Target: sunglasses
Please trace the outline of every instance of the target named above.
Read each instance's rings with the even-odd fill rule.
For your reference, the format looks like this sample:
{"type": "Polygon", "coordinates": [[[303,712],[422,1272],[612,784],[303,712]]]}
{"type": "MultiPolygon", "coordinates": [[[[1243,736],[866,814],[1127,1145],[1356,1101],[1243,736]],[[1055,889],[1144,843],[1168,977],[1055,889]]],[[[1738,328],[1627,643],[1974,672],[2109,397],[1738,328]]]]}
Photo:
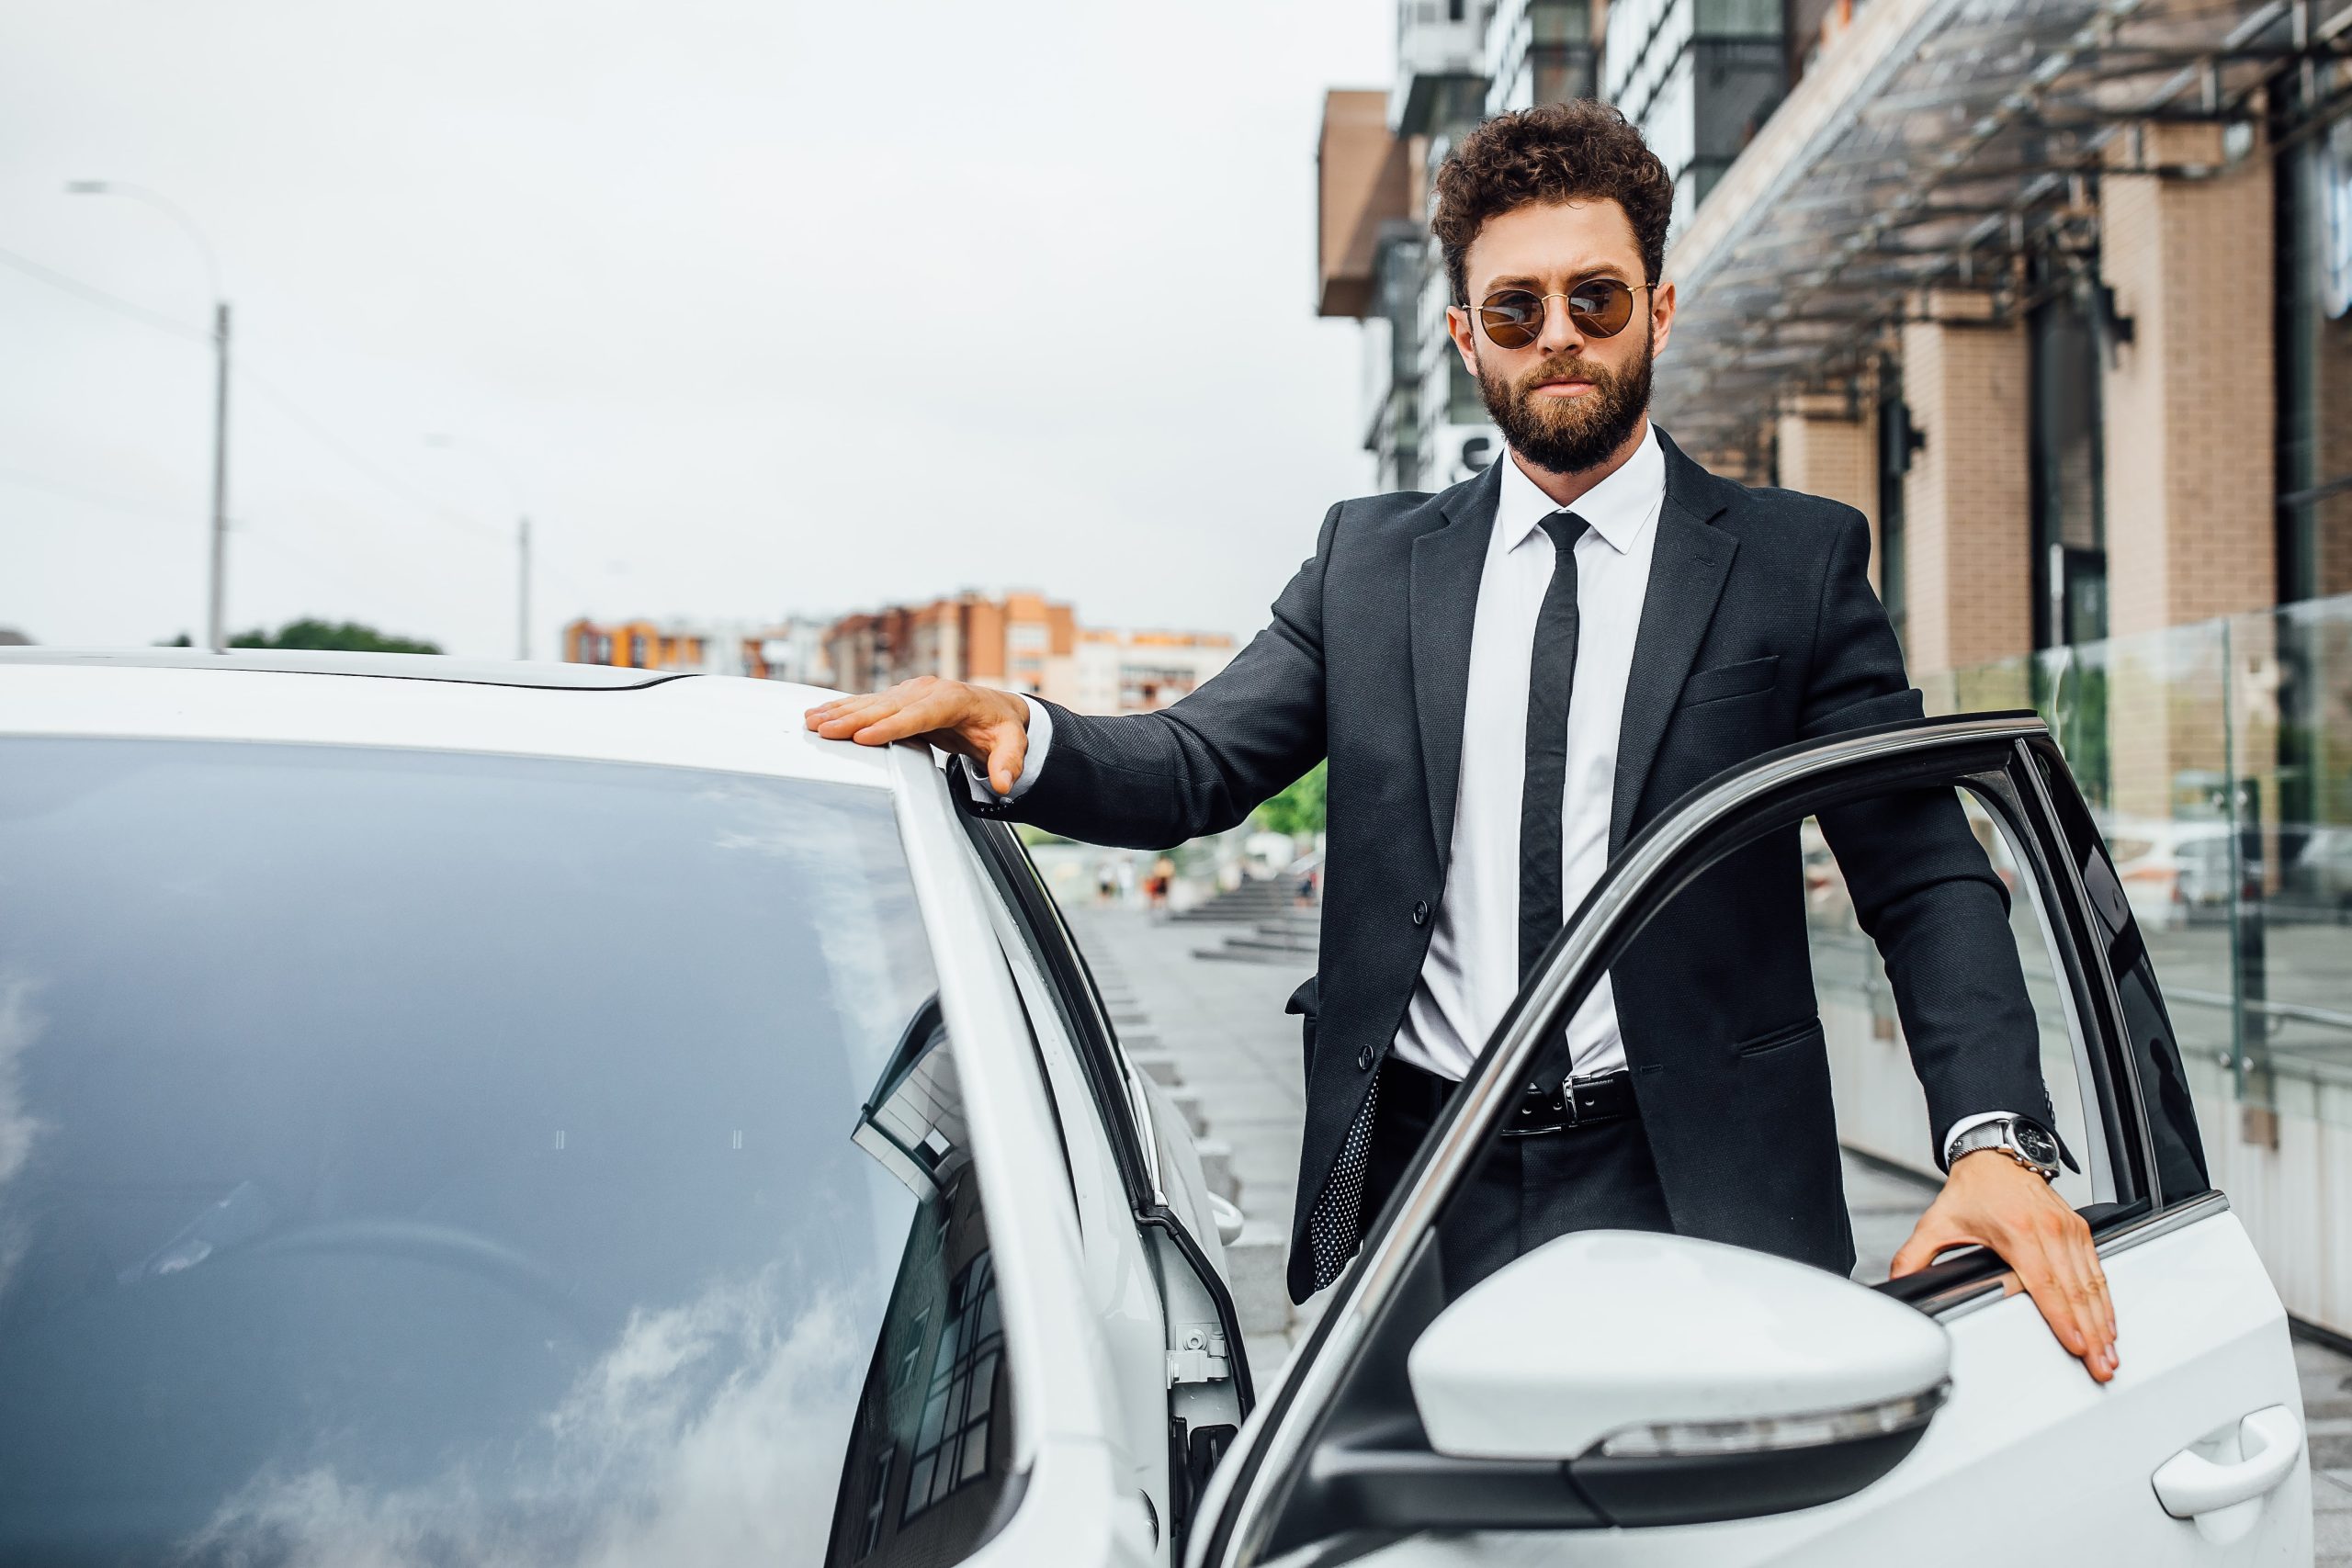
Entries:
{"type": "Polygon", "coordinates": [[[1634,295],[1653,286],[1633,286],[1606,276],[1583,279],[1564,294],[1540,295],[1524,288],[1502,289],[1489,295],[1475,310],[1491,341],[1504,349],[1521,349],[1534,344],[1544,331],[1547,300],[1556,298],[1564,299],[1572,325],[1586,337],[1611,337],[1623,330],[1633,318],[1634,295]]]}

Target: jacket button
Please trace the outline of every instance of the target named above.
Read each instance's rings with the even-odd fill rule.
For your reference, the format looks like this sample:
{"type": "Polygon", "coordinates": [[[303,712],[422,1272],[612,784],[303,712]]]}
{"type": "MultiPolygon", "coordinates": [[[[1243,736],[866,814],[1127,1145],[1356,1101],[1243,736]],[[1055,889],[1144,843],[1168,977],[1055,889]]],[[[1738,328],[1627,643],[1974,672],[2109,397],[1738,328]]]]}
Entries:
{"type": "Polygon", "coordinates": [[[1360,1071],[1369,1071],[1373,1065],[1375,1057],[1374,1047],[1368,1043],[1360,1048],[1356,1057],[1356,1066],[1360,1071]]]}
{"type": "Polygon", "coordinates": [[[1431,911],[1426,900],[1419,900],[1413,907],[1411,917],[1416,927],[1426,926],[1431,911]]]}

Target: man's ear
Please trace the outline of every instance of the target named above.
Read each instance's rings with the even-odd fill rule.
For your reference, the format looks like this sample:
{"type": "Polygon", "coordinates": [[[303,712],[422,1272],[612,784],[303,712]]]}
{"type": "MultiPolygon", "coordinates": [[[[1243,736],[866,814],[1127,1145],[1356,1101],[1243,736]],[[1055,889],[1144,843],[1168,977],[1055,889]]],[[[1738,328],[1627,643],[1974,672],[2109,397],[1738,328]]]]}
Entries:
{"type": "Polygon", "coordinates": [[[1446,310],[1447,331],[1465,367],[1475,379],[1480,375],[1476,359],[1475,330],[1468,311],[1461,307],[1449,305],[1446,310]]]}
{"type": "Polygon", "coordinates": [[[1653,355],[1664,351],[1670,334],[1671,324],[1676,310],[1676,291],[1673,282],[1663,280],[1651,290],[1653,330],[1653,355]]]}

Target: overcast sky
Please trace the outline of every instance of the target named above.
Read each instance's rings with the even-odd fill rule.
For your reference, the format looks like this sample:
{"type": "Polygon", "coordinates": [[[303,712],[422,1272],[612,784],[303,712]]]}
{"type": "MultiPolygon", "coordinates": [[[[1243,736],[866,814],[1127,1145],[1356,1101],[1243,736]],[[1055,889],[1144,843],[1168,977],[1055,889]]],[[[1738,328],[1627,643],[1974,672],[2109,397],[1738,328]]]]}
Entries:
{"type": "Polygon", "coordinates": [[[308,615],[359,619],[469,654],[507,655],[514,644],[513,513],[528,509],[539,544],[534,637],[542,658],[571,615],[763,616],[1025,585],[1073,601],[1086,623],[1254,630],[1332,501],[1371,485],[1357,431],[1357,328],[1314,318],[1314,146],[1325,87],[1385,84],[1395,48],[1389,0],[1072,0],[1011,7],[946,0],[819,6],[801,0],[414,0],[387,7],[296,0],[0,0],[0,620],[48,643],[137,645],[202,629],[211,420],[208,286],[198,251],[156,210],[124,197],[63,195],[69,178],[133,181],[168,196],[209,234],[234,309],[229,623],[238,629],[308,615]],[[186,336],[34,276],[24,261],[187,329],[186,336]]]}

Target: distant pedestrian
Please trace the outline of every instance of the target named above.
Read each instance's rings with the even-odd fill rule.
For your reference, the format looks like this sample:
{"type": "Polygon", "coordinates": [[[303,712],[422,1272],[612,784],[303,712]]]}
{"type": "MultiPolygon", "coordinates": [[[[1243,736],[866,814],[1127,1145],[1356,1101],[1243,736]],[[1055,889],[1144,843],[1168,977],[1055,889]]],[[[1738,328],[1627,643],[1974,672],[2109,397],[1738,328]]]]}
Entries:
{"type": "Polygon", "coordinates": [[[1147,899],[1150,913],[1156,918],[1165,915],[1174,872],[1173,861],[1164,854],[1155,860],[1146,882],[1147,899]]]}

